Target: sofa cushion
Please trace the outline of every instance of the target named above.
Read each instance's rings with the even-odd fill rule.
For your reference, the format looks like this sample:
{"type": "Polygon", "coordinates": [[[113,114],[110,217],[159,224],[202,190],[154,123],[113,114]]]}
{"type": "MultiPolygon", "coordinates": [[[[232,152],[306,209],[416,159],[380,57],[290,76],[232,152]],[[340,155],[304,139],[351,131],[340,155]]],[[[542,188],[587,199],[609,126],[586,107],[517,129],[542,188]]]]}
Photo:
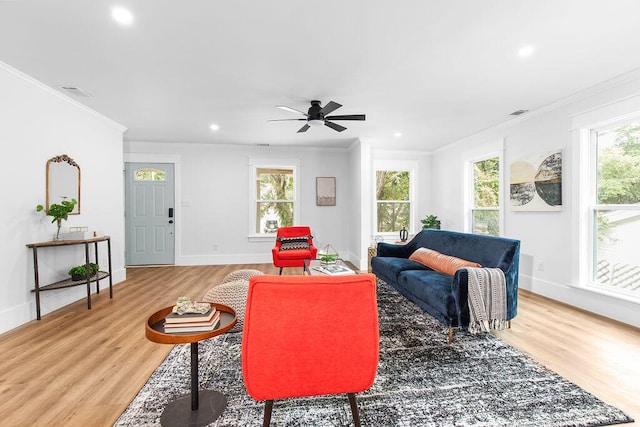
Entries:
{"type": "Polygon", "coordinates": [[[397,278],[400,273],[406,270],[425,270],[430,271],[431,269],[417,262],[405,258],[385,257],[374,257],[371,262],[372,268],[372,272],[386,281],[397,282],[397,278]]]}
{"type": "Polygon", "coordinates": [[[451,275],[454,275],[457,270],[464,267],[482,267],[479,263],[474,262],[448,255],[443,254],[434,250],[426,248],[419,248],[410,255],[409,259],[420,263],[434,270],[451,275]]]}
{"type": "Polygon", "coordinates": [[[428,271],[408,270],[401,273],[398,277],[398,285],[411,295],[408,297],[424,310],[443,323],[451,325],[457,324],[457,307],[455,297],[452,291],[452,287],[453,277],[447,274],[435,271],[428,271]]]}

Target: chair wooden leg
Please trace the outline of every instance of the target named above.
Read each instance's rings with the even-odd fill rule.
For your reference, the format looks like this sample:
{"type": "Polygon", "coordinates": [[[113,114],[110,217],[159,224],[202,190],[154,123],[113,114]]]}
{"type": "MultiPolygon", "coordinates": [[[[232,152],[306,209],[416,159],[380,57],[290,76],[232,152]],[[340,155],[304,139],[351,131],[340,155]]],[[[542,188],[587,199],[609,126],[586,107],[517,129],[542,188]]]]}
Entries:
{"type": "Polygon", "coordinates": [[[448,342],[450,345],[453,341],[453,327],[451,326],[449,326],[448,331],[448,342]]]}
{"type": "Polygon", "coordinates": [[[280,275],[282,275],[283,267],[280,267],[279,274],[280,275]]]}
{"type": "Polygon", "coordinates": [[[264,415],[263,422],[263,427],[269,427],[273,406],[273,400],[267,400],[265,403],[264,415]]]}
{"type": "Polygon", "coordinates": [[[350,404],[350,405],[355,427],[360,427],[360,422],[357,404],[355,398],[355,394],[353,393],[349,393],[347,394],[350,404]]]}

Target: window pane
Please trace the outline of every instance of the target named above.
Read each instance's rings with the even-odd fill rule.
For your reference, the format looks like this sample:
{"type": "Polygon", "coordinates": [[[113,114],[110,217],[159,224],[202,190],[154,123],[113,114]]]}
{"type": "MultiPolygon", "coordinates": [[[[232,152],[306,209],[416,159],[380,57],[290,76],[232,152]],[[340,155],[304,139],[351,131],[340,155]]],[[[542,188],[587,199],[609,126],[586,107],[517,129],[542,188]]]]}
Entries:
{"type": "Polygon", "coordinates": [[[376,171],[376,199],[379,201],[383,200],[390,201],[410,200],[410,186],[409,171],[376,171]]]}
{"type": "Polygon", "coordinates": [[[293,225],[294,206],[292,202],[257,202],[256,228],[255,233],[275,233],[278,227],[293,225]]]}
{"type": "Polygon", "coordinates": [[[273,169],[262,168],[257,170],[257,178],[258,182],[257,189],[258,192],[257,197],[258,200],[294,200],[294,177],[292,169],[273,169]]]}
{"type": "Polygon", "coordinates": [[[377,232],[398,232],[404,227],[409,229],[410,215],[410,203],[398,202],[394,203],[386,202],[381,202],[377,204],[377,232]]]}
{"type": "Polygon", "coordinates": [[[640,210],[609,210],[607,211],[597,211],[595,225],[596,231],[594,240],[597,250],[595,251],[594,282],[604,286],[631,293],[640,296],[640,257],[638,253],[638,236],[640,236],[640,210]]]}
{"type": "Polygon", "coordinates": [[[499,206],[499,160],[497,157],[480,161],[474,163],[474,207],[495,207],[499,206]]]}
{"type": "Polygon", "coordinates": [[[640,204],[640,123],[635,123],[630,125],[622,126],[614,129],[597,132],[597,190],[598,204],[640,204]]]}
{"type": "Polygon", "coordinates": [[[499,236],[499,210],[472,210],[472,233],[477,234],[496,236],[499,236]]]}
{"type": "Polygon", "coordinates": [[[166,176],[165,171],[153,168],[147,168],[135,170],[134,175],[134,181],[166,181],[166,176]]]}

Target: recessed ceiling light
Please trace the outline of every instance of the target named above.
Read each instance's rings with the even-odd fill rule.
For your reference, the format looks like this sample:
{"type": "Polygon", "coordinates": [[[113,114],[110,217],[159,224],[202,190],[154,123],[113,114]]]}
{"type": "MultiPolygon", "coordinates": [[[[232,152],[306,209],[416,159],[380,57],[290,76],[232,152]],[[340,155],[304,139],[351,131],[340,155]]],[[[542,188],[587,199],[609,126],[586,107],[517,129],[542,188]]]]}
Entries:
{"type": "Polygon", "coordinates": [[[216,131],[219,130],[219,125],[215,124],[211,124],[210,127],[210,128],[212,131],[216,131]]]}
{"type": "Polygon", "coordinates": [[[112,9],[112,16],[114,20],[120,24],[124,25],[128,25],[132,23],[134,19],[132,13],[128,10],[120,7],[116,7],[112,9]]]}
{"type": "Polygon", "coordinates": [[[394,135],[397,139],[398,138],[402,137],[402,133],[401,132],[398,132],[394,133],[394,135]]]}
{"type": "Polygon", "coordinates": [[[533,52],[534,51],[534,47],[530,45],[520,48],[518,52],[519,56],[524,57],[530,56],[533,52]]]}

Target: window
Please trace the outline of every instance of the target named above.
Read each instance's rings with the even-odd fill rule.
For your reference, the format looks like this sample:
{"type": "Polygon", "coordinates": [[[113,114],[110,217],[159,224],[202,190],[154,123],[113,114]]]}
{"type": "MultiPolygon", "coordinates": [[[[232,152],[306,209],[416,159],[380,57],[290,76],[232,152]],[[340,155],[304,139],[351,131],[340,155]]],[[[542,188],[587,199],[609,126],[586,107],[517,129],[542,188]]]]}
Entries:
{"type": "Polygon", "coordinates": [[[140,169],[135,170],[134,175],[134,181],[166,181],[166,174],[164,170],[153,168],[146,168],[140,169]]]}
{"type": "Polygon", "coordinates": [[[497,236],[501,235],[501,188],[500,158],[498,156],[470,162],[471,174],[471,183],[470,222],[469,229],[472,233],[477,234],[497,236]]]}
{"type": "Polygon", "coordinates": [[[375,172],[375,208],[374,212],[376,228],[375,233],[396,233],[404,227],[410,232],[412,231],[413,217],[413,181],[412,177],[413,173],[412,169],[403,169],[398,168],[388,169],[378,168],[375,172]]]}
{"type": "Polygon", "coordinates": [[[296,182],[297,174],[297,165],[260,165],[256,164],[251,167],[252,173],[251,181],[252,185],[251,229],[249,234],[256,235],[274,235],[278,228],[284,226],[291,226],[298,223],[297,194],[296,182]]]}
{"type": "Polygon", "coordinates": [[[591,245],[590,281],[593,285],[612,291],[640,297],[640,257],[638,253],[638,244],[640,240],[640,119],[629,122],[591,130],[591,182],[590,195],[591,203],[590,214],[591,218],[590,237],[591,245]]]}

